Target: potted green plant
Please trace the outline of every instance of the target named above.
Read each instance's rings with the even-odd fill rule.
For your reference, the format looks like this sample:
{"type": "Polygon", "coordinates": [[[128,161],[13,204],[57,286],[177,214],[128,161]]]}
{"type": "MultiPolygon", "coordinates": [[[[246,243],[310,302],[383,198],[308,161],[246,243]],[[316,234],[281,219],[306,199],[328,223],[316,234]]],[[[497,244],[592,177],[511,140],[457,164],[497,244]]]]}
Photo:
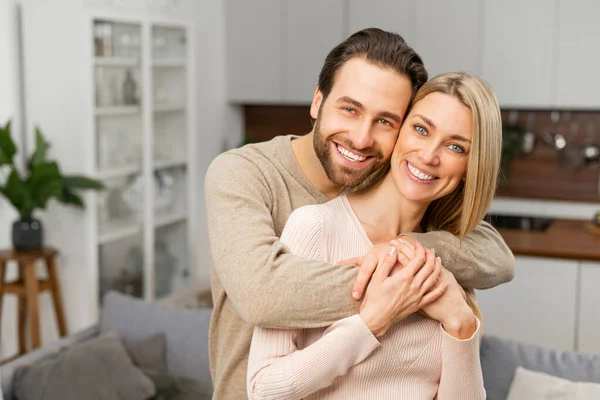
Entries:
{"type": "Polygon", "coordinates": [[[0,179],[0,192],[15,208],[19,214],[19,219],[13,223],[12,238],[13,245],[16,250],[25,251],[40,249],[43,245],[43,228],[41,222],[33,216],[36,211],[45,209],[50,199],[54,198],[64,204],[84,208],[84,202],[77,192],[81,190],[100,190],[104,188],[103,184],[99,181],[78,175],[62,175],[58,163],[47,158],[50,145],[44,138],[40,130],[36,127],[36,143],[35,150],[28,160],[24,172],[20,173],[13,159],[18,150],[11,136],[11,126],[10,121],[4,127],[0,126],[0,179]]]}

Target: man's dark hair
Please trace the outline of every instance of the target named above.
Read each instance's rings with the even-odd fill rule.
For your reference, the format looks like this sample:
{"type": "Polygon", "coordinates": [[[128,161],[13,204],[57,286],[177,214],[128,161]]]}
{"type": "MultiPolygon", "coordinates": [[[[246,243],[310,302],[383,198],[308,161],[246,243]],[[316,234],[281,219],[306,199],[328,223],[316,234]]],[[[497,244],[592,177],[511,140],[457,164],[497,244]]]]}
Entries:
{"type": "Polygon", "coordinates": [[[414,96],[419,87],[427,81],[428,75],[421,58],[406,42],[399,34],[389,32],[376,28],[367,28],[353,34],[333,49],[327,56],[319,76],[318,86],[326,99],[333,86],[335,75],[345,62],[356,57],[361,57],[382,68],[390,68],[402,75],[406,76],[411,80],[414,96]]]}

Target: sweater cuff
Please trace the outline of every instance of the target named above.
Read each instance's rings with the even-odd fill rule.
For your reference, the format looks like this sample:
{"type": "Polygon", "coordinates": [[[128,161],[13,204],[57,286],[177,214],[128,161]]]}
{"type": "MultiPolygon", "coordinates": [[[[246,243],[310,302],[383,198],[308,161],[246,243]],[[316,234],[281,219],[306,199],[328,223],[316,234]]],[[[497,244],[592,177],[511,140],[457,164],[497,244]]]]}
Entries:
{"type": "Polygon", "coordinates": [[[381,344],[368,327],[360,316],[359,313],[336,322],[326,329],[325,334],[333,330],[339,330],[345,332],[348,341],[352,341],[355,342],[358,358],[366,357],[370,354],[377,348],[381,346],[381,344]]]}
{"type": "Polygon", "coordinates": [[[446,341],[452,341],[458,343],[456,344],[463,343],[469,343],[473,341],[478,342],[480,333],[481,325],[481,324],[480,320],[476,317],[475,316],[476,322],[476,329],[472,336],[470,338],[466,339],[459,339],[447,333],[444,329],[442,325],[443,324],[440,324],[440,328],[442,332],[443,340],[446,341]]]}

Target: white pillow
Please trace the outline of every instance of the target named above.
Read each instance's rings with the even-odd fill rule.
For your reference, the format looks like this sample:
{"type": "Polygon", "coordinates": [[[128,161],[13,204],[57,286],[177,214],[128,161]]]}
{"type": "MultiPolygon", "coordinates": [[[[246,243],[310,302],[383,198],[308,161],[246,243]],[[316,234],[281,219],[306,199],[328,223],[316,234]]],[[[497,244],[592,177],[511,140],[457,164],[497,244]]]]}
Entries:
{"type": "Polygon", "coordinates": [[[528,370],[519,366],[516,370],[514,378],[512,382],[507,400],[592,400],[596,400],[600,399],[600,384],[583,382],[575,382],[562,378],[557,377],[544,373],[528,370]]]}

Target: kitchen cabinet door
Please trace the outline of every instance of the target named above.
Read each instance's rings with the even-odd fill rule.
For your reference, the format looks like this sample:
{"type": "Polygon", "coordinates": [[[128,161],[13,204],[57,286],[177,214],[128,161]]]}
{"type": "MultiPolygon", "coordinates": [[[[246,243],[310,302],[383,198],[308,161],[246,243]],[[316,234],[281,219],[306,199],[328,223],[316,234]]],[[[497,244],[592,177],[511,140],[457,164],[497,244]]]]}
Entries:
{"type": "Polygon", "coordinates": [[[282,96],[282,13],[284,5],[278,0],[226,0],[226,33],[228,92],[229,101],[241,103],[269,103],[278,102],[282,96]]]}
{"type": "Polygon", "coordinates": [[[284,91],[283,97],[286,103],[310,104],[318,82],[318,76],[327,54],[345,38],[344,25],[344,0],[304,0],[300,2],[292,1],[285,2],[286,12],[286,38],[287,42],[284,51],[286,56],[284,60],[285,65],[283,69],[285,78],[284,91]]]}
{"type": "Polygon", "coordinates": [[[365,28],[374,27],[400,34],[407,42],[410,46],[415,46],[416,6],[416,0],[374,0],[370,1],[358,0],[349,0],[349,19],[348,23],[349,29],[348,35],[365,28]]]}
{"type": "Polygon", "coordinates": [[[558,53],[557,80],[557,107],[574,108],[589,108],[598,109],[600,105],[597,80],[596,76],[600,70],[600,54],[597,50],[600,36],[600,25],[598,21],[600,14],[600,3],[595,0],[559,0],[558,53]]]}
{"type": "Polygon", "coordinates": [[[501,106],[506,107],[516,107],[541,108],[554,106],[555,65],[556,59],[555,45],[556,35],[555,23],[557,10],[557,0],[532,0],[525,2],[518,0],[483,0],[483,15],[482,26],[483,32],[482,55],[482,77],[490,83],[495,91],[501,106]]]}
{"type": "Polygon", "coordinates": [[[517,256],[516,261],[515,279],[511,282],[487,290],[477,291],[477,300],[482,312],[484,333],[523,342],[556,349],[572,350],[575,346],[574,340],[575,336],[578,261],[546,258],[540,258],[517,256]]]}
{"type": "Polygon", "coordinates": [[[580,297],[578,322],[578,344],[577,349],[582,352],[593,354],[600,354],[600,342],[598,338],[600,337],[600,312],[598,308],[600,304],[600,291],[598,291],[598,282],[600,282],[600,263],[596,262],[581,262],[580,297]]]}
{"type": "Polygon", "coordinates": [[[481,43],[480,4],[482,0],[466,0],[458,2],[442,2],[434,0],[419,0],[416,6],[416,36],[415,49],[422,57],[431,78],[443,72],[458,71],[465,71],[476,75],[480,75],[480,53],[481,43]]]}

